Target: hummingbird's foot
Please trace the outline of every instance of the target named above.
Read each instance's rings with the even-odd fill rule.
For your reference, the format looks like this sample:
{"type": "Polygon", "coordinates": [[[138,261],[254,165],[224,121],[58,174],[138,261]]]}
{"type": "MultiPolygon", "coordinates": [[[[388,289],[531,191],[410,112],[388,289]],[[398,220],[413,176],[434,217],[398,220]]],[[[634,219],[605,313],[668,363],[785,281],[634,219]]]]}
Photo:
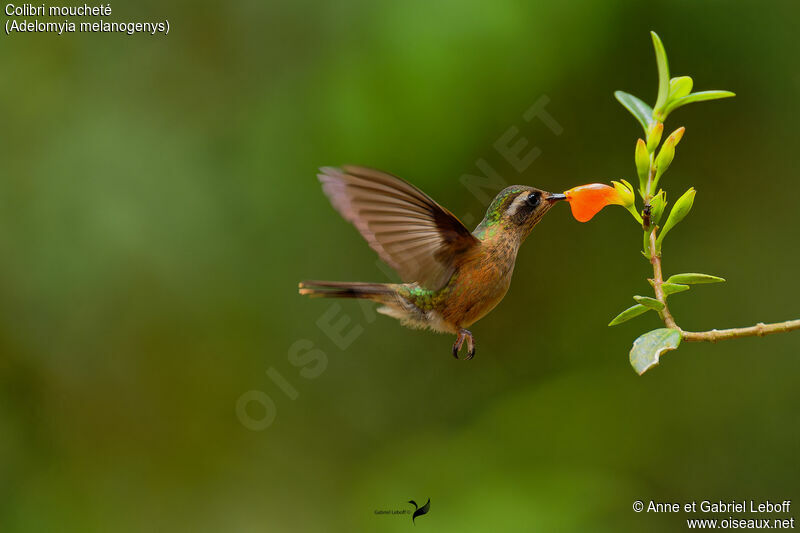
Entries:
{"type": "Polygon", "coordinates": [[[454,358],[459,359],[458,354],[465,340],[467,341],[467,346],[468,352],[464,359],[469,360],[473,358],[475,353],[475,347],[474,338],[471,332],[462,328],[459,331],[456,341],[453,346],[452,351],[454,358]]]}

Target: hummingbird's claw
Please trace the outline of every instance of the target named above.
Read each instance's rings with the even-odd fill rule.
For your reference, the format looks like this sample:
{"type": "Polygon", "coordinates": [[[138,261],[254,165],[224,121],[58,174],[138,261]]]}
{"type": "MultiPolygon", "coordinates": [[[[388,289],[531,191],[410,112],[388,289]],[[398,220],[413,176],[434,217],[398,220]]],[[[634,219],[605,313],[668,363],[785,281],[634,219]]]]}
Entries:
{"type": "Polygon", "coordinates": [[[471,332],[462,328],[459,332],[456,341],[453,346],[452,350],[453,356],[457,359],[459,359],[458,354],[465,340],[467,341],[467,354],[464,358],[464,360],[469,360],[473,358],[475,353],[475,347],[474,338],[471,332]]]}
{"type": "Polygon", "coordinates": [[[464,359],[469,360],[473,358],[475,354],[475,346],[474,339],[471,333],[469,331],[468,333],[467,343],[468,349],[468,354],[464,359]]]}
{"type": "Polygon", "coordinates": [[[458,354],[463,344],[465,337],[461,331],[460,331],[454,344],[452,348],[452,353],[455,359],[459,359],[458,354]]]}

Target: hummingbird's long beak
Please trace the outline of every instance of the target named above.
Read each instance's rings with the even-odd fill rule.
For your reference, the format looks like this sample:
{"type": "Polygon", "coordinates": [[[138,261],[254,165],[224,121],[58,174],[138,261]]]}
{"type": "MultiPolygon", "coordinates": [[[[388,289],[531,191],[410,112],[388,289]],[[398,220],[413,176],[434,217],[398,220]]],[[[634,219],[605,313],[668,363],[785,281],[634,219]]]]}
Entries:
{"type": "Polygon", "coordinates": [[[565,194],[560,194],[552,193],[547,198],[548,202],[555,203],[556,201],[565,200],[568,198],[565,194]]]}

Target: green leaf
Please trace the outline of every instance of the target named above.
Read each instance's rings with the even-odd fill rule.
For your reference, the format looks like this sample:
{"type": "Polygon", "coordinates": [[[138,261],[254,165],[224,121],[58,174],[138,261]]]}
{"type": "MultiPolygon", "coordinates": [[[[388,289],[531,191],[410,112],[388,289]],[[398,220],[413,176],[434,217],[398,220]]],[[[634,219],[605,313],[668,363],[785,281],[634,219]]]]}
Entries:
{"type": "Polygon", "coordinates": [[[656,311],[660,311],[664,309],[665,305],[661,302],[653,298],[636,295],[632,298],[639,304],[654,310],[656,311]]]}
{"type": "Polygon", "coordinates": [[[665,295],[673,294],[685,291],[690,289],[689,285],[674,283],[666,282],[662,284],[662,289],[665,295]]]}
{"type": "Polygon", "coordinates": [[[617,315],[607,326],[614,326],[620,324],[645,313],[651,309],[645,306],[638,304],[636,304],[617,315]]]}
{"type": "MultiPolygon", "coordinates": [[[[662,282],[662,289],[665,296],[685,291],[691,289],[688,285],[672,283],[666,282],[662,282]]],[[[651,286],[654,286],[654,283],[652,279],[647,279],[651,286]]]]}
{"type": "Polygon", "coordinates": [[[658,97],[655,106],[655,111],[660,111],[667,103],[670,85],[668,60],[664,46],[660,38],[656,33],[651,31],[651,35],[655,51],[658,69],[659,79],[658,97]]]}
{"type": "Polygon", "coordinates": [[[656,240],[656,254],[660,250],[664,238],[669,231],[682,220],[691,210],[696,192],[694,188],[690,188],[676,201],[663,228],[660,232],[656,240]]]}
{"type": "Polygon", "coordinates": [[[711,90],[693,93],[674,100],[670,101],[662,112],[665,117],[674,110],[685,105],[696,102],[719,99],[732,97],[736,94],[730,91],[718,90],[711,90]]]}
{"type": "Polygon", "coordinates": [[[659,363],[659,358],[664,352],[677,349],[681,341],[681,334],[677,329],[661,328],[649,332],[642,335],[635,340],[629,355],[630,362],[636,372],[641,375],[649,369],[659,363]]]}
{"type": "Polygon", "coordinates": [[[693,85],[692,77],[686,76],[672,78],[670,81],[670,86],[668,99],[670,102],[676,99],[681,98],[687,95],[691,92],[693,85]]]}
{"type": "Polygon", "coordinates": [[[699,273],[683,273],[670,276],[666,281],[666,283],[679,284],[699,284],[723,282],[727,281],[723,278],[711,275],[699,273]]]}
{"type": "Polygon", "coordinates": [[[646,135],[654,121],[653,116],[653,111],[651,107],[638,98],[628,93],[621,91],[615,91],[615,97],[639,122],[643,128],[646,135]]]}

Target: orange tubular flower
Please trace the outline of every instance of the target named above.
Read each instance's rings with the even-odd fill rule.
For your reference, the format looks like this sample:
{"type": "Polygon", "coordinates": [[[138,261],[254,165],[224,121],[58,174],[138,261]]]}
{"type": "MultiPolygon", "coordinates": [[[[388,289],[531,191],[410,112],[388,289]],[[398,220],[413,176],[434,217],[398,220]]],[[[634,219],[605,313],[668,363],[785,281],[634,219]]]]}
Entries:
{"type": "Polygon", "coordinates": [[[624,185],[618,182],[613,182],[614,186],[596,183],[579,186],[565,191],[574,218],[581,222],[587,222],[604,207],[611,204],[620,205],[631,211],[634,201],[633,192],[628,183],[623,181],[624,185]]]}

